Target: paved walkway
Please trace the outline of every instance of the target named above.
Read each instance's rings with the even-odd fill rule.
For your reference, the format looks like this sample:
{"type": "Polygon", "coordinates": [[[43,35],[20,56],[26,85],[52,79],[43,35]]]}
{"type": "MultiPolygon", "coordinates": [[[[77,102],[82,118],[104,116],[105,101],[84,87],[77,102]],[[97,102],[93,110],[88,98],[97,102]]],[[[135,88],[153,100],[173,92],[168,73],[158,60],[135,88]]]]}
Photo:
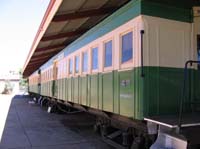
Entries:
{"type": "Polygon", "coordinates": [[[29,98],[25,96],[15,96],[13,99],[12,96],[0,95],[0,135],[2,134],[0,146],[0,149],[80,149],[106,149],[111,148],[103,142],[102,142],[100,137],[92,131],[92,126],[94,122],[94,118],[92,116],[85,113],[80,113],[68,115],[54,114],[48,114],[45,109],[35,104],[28,104],[29,98]]]}

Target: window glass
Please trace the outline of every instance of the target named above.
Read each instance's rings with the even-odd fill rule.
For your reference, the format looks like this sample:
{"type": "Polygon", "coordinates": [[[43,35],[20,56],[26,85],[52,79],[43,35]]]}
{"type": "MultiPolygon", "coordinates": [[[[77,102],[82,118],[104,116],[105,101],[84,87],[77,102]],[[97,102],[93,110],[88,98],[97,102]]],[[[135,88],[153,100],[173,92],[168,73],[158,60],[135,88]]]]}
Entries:
{"type": "Polygon", "coordinates": [[[88,54],[89,53],[85,52],[83,54],[83,72],[87,72],[88,68],[88,54]]]}
{"type": "Polygon", "coordinates": [[[93,70],[98,69],[98,48],[96,47],[97,48],[93,48],[92,51],[92,68],[93,70]]]}
{"type": "Polygon", "coordinates": [[[59,77],[60,73],[60,68],[58,67],[60,67],[59,63],[56,69],[57,77],[59,77]]]}
{"type": "Polygon", "coordinates": [[[62,75],[62,64],[60,62],[59,72],[60,70],[60,78],[62,75]]]}
{"type": "Polygon", "coordinates": [[[48,77],[49,73],[48,75],[48,69],[47,72],[47,81],[48,79],[49,75],[48,77]]]}
{"type": "Polygon", "coordinates": [[[65,75],[66,65],[65,67],[65,62],[63,60],[63,75],[65,75]]]}
{"type": "Polygon", "coordinates": [[[112,41],[108,41],[110,42],[106,42],[104,46],[105,46],[105,54],[104,67],[107,67],[112,66],[112,41]]]}
{"type": "Polygon", "coordinates": [[[68,62],[66,60],[65,66],[65,70],[67,71],[65,71],[67,75],[68,71],[68,62]]]}
{"type": "Polygon", "coordinates": [[[72,74],[73,68],[73,62],[71,58],[69,61],[69,74],[72,74]]]}
{"type": "Polygon", "coordinates": [[[131,32],[128,33],[122,36],[122,63],[128,62],[128,61],[132,60],[133,54],[133,33],[131,32]]]}
{"type": "Polygon", "coordinates": [[[76,56],[75,59],[75,72],[78,73],[79,71],[79,56],[76,56]]]}
{"type": "Polygon", "coordinates": [[[62,67],[61,72],[61,76],[63,76],[64,70],[64,64],[62,60],[62,67]]]}

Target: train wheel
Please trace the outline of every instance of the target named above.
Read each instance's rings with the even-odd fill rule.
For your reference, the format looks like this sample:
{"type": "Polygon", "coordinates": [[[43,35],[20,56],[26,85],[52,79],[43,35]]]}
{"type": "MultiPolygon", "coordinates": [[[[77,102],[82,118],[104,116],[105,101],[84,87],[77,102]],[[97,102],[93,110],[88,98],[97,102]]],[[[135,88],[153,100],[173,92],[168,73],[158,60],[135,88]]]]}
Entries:
{"type": "Polygon", "coordinates": [[[96,124],[93,126],[94,133],[95,132],[96,133],[100,133],[100,126],[96,124]]]}
{"type": "Polygon", "coordinates": [[[105,125],[101,125],[100,130],[101,130],[101,134],[102,136],[106,136],[108,133],[108,129],[106,128],[109,128],[105,125]]]}
{"type": "Polygon", "coordinates": [[[135,137],[133,142],[131,146],[131,149],[145,149],[145,145],[143,144],[145,144],[145,140],[143,136],[137,136],[139,137],[135,137]]]}

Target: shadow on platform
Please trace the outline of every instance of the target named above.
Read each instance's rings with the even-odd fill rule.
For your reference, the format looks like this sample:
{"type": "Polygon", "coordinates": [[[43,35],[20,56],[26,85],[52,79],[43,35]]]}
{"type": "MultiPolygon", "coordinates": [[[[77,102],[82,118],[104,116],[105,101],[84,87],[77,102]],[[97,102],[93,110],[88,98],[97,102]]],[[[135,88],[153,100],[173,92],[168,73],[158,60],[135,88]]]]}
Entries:
{"type": "Polygon", "coordinates": [[[103,142],[101,140],[100,136],[94,133],[92,129],[92,126],[95,121],[94,117],[83,112],[69,115],[65,114],[51,114],[47,113],[45,108],[41,108],[38,104],[29,104],[30,98],[28,95],[17,95],[13,96],[5,95],[0,95],[0,119],[1,133],[2,135],[0,145],[0,149],[69,149],[103,149],[111,148],[103,142]]]}

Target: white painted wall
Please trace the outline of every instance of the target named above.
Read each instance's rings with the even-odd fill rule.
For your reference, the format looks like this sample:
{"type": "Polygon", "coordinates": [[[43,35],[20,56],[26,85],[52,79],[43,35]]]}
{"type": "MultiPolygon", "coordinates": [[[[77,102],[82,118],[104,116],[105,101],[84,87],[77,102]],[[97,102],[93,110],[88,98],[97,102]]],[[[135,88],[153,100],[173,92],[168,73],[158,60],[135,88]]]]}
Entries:
{"type": "Polygon", "coordinates": [[[155,17],[147,16],[143,16],[143,18],[145,29],[145,41],[144,45],[145,53],[144,52],[145,63],[143,64],[150,66],[157,66],[168,67],[183,68],[186,61],[190,59],[194,59],[193,50],[191,45],[192,25],[191,23],[187,23],[178,21],[171,20],[155,17]]]}

